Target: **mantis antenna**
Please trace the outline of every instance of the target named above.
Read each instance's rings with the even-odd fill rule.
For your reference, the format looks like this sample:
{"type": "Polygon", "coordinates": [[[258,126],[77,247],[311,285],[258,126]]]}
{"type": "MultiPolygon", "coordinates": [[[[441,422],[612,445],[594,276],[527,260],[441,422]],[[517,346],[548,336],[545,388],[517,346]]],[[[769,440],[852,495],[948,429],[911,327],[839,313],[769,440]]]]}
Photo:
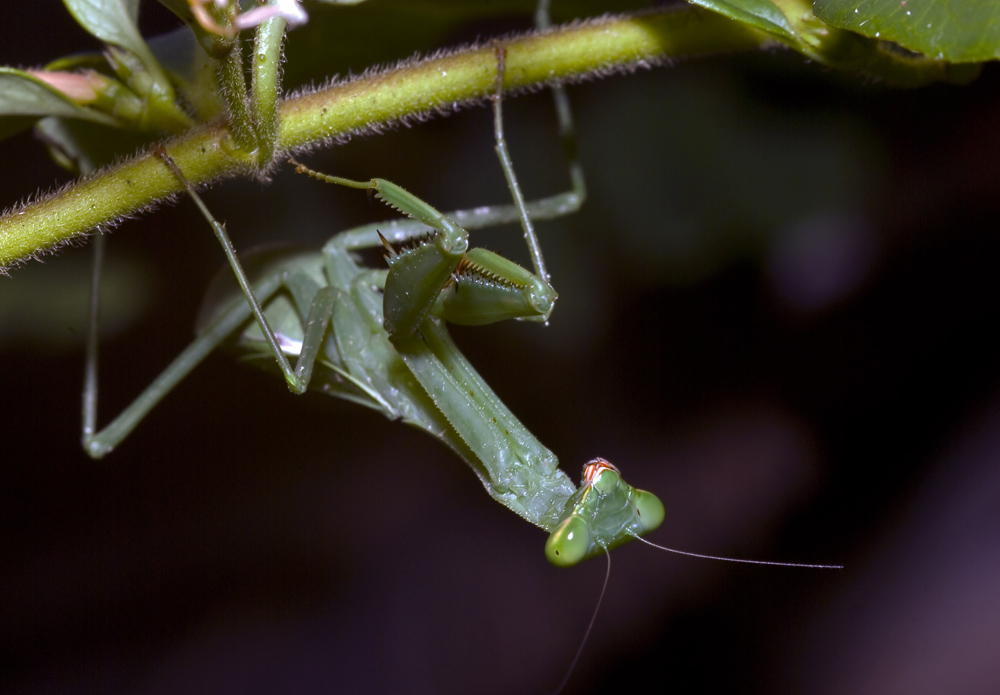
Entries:
{"type": "Polygon", "coordinates": [[[649,541],[637,535],[634,538],[650,546],[667,552],[699,558],[705,559],[740,563],[801,568],[822,569],[843,569],[844,565],[833,565],[793,563],[732,558],[694,553],[669,548],[649,541]]]}
{"type": "Polygon", "coordinates": [[[607,560],[605,576],[600,593],[589,622],[579,646],[562,679],[555,689],[551,691],[547,691],[546,695],[559,695],[567,684],[582,654],[594,625],[609,583],[611,567],[611,560],[610,553],[605,547],[604,550],[607,560]]]}

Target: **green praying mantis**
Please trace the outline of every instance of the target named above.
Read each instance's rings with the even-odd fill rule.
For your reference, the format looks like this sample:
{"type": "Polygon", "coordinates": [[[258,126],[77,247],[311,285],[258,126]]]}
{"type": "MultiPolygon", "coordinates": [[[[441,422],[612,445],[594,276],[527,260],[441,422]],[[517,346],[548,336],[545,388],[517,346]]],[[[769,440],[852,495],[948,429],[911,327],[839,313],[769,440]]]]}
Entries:
{"type": "MultiPolygon", "coordinates": [[[[94,457],[104,456],[126,437],[162,398],[213,350],[228,343],[249,360],[271,370],[276,366],[293,392],[311,389],[352,401],[419,428],[445,443],[470,465],[493,498],[549,533],[545,556],[555,564],[569,567],[655,529],[664,520],[664,508],[656,496],[626,484],[617,468],[599,457],[586,465],[579,489],[557,467],[557,458],[534,437],[502,403],[451,340],[446,323],[474,325],[511,319],[546,322],[556,300],[531,223],[577,210],[584,196],[583,176],[574,157],[569,157],[573,192],[524,204],[503,138],[501,104],[504,50],[497,48],[497,89],[493,100],[496,146],[515,204],[443,214],[400,187],[381,179],[356,181],[324,175],[297,163],[295,167],[319,180],[370,191],[410,219],[345,232],[332,238],[320,252],[256,258],[260,269],[250,281],[244,273],[223,226],[213,217],[165,149],[158,150],[161,160],[185,186],[219,238],[240,288],[215,301],[194,342],[119,416],[101,431],[97,431],[96,339],[91,339],[84,403],[83,447],[94,457]],[[468,230],[519,220],[533,260],[533,272],[482,249],[469,248],[468,230]],[[381,247],[386,250],[389,270],[366,268],[353,256],[356,250],[381,247]]],[[[564,92],[555,88],[561,133],[567,142],[573,133],[564,92]]]]}
{"type": "MultiPolygon", "coordinates": [[[[540,443],[490,389],[450,339],[445,323],[479,325],[512,318],[545,322],[553,309],[556,293],[548,281],[531,219],[557,216],[578,207],[583,197],[582,175],[575,173],[576,191],[526,205],[523,201],[503,137],[500,86],[503,78],[504,52],[498,45],[498,90],[493,100],[497,150],[516,205],[443,214],[397,185],[379,178],[361,182],[324,175],[295,162],[297,170],[324,181],[373,191],[376,197],[408,216],[408,220],[345,232],[330,239],[322,251],[269,260],[258,279],[248,281],[223,226],[209,211],[165,150],[158,151],[163,161],[182,180],[221,242],[241,289],[235,296],[218,304],[194,341],[127,409],[99,433],[96,429],[96,346],[90,354],[84,406],[83,445],[91,456],[100,457],[111,451],[165,395],[210,352],[235,335],[236,348],[254,362],[276,363],[293,392],[301,393],[310,388],[364,405],[430,433],[459,454],[476,473],[492,497],[528,521],[550,532],[544,551],[552,563],[568,567],[658,527],[665,513],[657,496],[626,484],[615,467],[600,459],[590,465],[579,490],[557,466],[557,457],[540,443]],[[534,259],[535,273],[484,249],[470,248],[467,228],[475,228],[519,218],[534,259]],[[351,251],[381,245],[386,249],[389,271],[363,268],[351,251]]],[[[563,120],[563,133],[571,133],[571,123],[563,120]]]]}
{"type": "MultiPolygon", "coordinates": [[[[122,441],[163,397],[214,349],[229,344],[248,360],[269,368],[276,365],[293,393],[311,389],[351,401],[428,432],[465,459],[494,499],[550,534],[544,550],[551,563],[567,568],[657,528],[664,519],[664,507],[655,495],[627,484],[616,467],[598,456],[586,465],[579,489],[559,470],[556,456],[539,442],[490,389],[450,338],[445,324],[480,325],[511,319],[547,322],[558,296],[550,283],[532,220],[550,219],[578,210],[586,194],[583,172],[575,154],[574,127],[564,87],[553,86],[558,125],[572,181],[571,191],[526,204],[519,187],[503,132],[502,99],[505,65],[505,48],[496,42],[496,88],[492,98],[495,148],[514,203],[444,214],[396,184],[380,178],[358,181],[323,174],[291,159],[298,172],[328,183],[367,190],[407,218],[334,235],[319,253],[294,252],[257,260],[259,270],[251,281],[245,273],[223,225],[217,221],[164,147],[153,150],[185,188],[219,239],[239,287],[223,298],[213,298],[196,338],[135,401],[102,430],[97,431],[97,262],[83,401],[82,443],[89,456],[101,458],[122,441]],[[469,247],[469,230],[515,221],[522,225],[534,272],[485,249],[469,247]],[[363,267],[353,252],[382,246],[389,270],[363,267]]],[[[543,29],[549,25],[547,1],[540,2],[535,22],[543,29]]]]}
{"type": "MultiPolygon", "coordinates": [[[[525,204],[506,146],[502,117],[503,48],[497,47],[498,87],[493,99],[495,144],[515,204],[455,212],[445,215],[397,185],[384,180],[356,181],[323,174],[292,160],[298,171],[320,181],[366,190],[409,218],[345,231],[331,238],[320,253],[299,252],[258,259],[260,268],[252,283],[246,276],[221,223],[215,219],[165,150],[158,151],[162,160],[182,181],[220,240],[240,288],[232,287],[226,298],[215,298],[195,341],[128,408],[103,430],[96,433],[96,389],[85,392],[84,448],[95,458],[109,453],[171,389],[211,351],[228,343],[252,363],[280,371],[292,391],[299,393],[309,389],[346,399],[428,432],[452,449],[473,469],[491,496],[525,519],[549,532],[544,554],[555,565],[569,567],[658,528],[665,517],[664,506],[654,494],[626,484],[617,467],[599,456],[586,464],[579,489],[558,469],[556,456],[541,444],[498,398],[452,341],[445,323],[477,325],[513,318],[541,322],[548,320],[557,297],[547,275],[532,221],[559,216],[579,208],[585,195],[582,170],[574,157],[569,162],[573,191],[525,204]],[[468,230],[519,220],[533,257],[534,273],[485,249],[469,248],[468,230]],[[364,268],[352,252],[380,246],[385,250],[389,269],[364,268]]],[[[573,135],[564,91],[555,89],[560,129],[565,139],[573,135]]],[[[582,643],[559,688],[565,685],[583,648],[582,643]]],[[[88,371],[96,375],[96,351],[88,356],[88,371]]],[[[791,565],[738,559],[755,564],[791,565]]]]}

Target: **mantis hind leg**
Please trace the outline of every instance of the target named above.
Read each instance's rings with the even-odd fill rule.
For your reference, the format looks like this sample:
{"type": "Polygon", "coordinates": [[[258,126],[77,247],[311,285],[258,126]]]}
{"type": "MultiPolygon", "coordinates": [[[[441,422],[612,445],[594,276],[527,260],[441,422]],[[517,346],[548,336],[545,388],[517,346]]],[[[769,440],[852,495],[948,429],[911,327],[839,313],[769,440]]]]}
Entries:
{"type": "Polygon", "coordinates": [[[216,233],[226,253],[242,291],[213,313],[212,318],[199,329],[198,335],[144,391],[106,427],[97,432],[99,285],[104,253],[104,238],[99,236],[95,241],[94,260],[82,406],[82,446],[92,458],[101,458],[123,441],[146,415],[211,352],[237,333],[251,318],[255,319],[265,338],[267,352],[275,358],[291,389],[300,393],[305,391],[311,379],[313,367],[320,353],[338,292],[335,287],[321,286],[290,264],[274,268],[251,287],[222,224],[216,220],[167,154],[160,151],[159,156],[180,179],[216,233]],[[288,345],[277,337],[264,315],[260,300],[268,301],[284,287],[294,299],[302,320],[303,334],[294,371],[285,354],[288,345]]]}
{"type": "Polygon", "coordinates": [[[93,256],[89,306],[88,313],[88,330],[85,345],[85,364],[82,400],[82,427],[81,438],[83,447],[92,457],[102,455],[92,451],[96,430],[98,387],[99,313],[100,297],[99,293],[100,279],[103,268],[106,240],[103,233],[98,233],[93,240],[93,256]]]}
{"type": "MultiPolygon", "coordinates": [[[[96,423],[98,395],[97,376],[98,288],[103,242],[96,253],[88,333],[83,402],[83,419],[82,442],[84,448],[91,457],[100,458],[114,449],[162,399],[206,357],[251,317],[251,308],[245,301],[235,302],[208,324],[200,335],[123,411],[101,431],[96,432],[96,423]]],[[[280,276],[276,274],[257,285],[257,294],[267,299],[280,287],[280,276]]]]}

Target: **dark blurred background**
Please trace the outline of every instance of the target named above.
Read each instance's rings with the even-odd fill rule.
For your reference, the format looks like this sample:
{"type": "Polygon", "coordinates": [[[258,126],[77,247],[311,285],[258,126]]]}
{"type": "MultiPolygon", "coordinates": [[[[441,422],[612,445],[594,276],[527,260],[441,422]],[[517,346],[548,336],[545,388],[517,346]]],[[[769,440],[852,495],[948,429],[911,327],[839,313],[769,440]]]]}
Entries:
{"type": "MultiPolygon", "coordinates": [[[[475,366],[572,475],[595,454],[618,463],[627,480],[662,496],[668,519],[652,540],[687,551],[769,560],[845,564],[841,572],[758,567],[671,556],[634,543],[615,551],[608,595],[567,693],[602,692],[660,684],[669,692],[988,693],[1000,690],[1000,353],[996,272],[1000,251],[1000,71],[990,65],[974,84],[895,91],[866,78],[830,72],[787,51],[700,60],[571,88],[591,195],[583,213],[539,228],[560,301],[550,327],[516,324],[452,331],[475,366]]],[[[545,535],[491,501],[460,461],[432,438],[354,406],[313,395],[292,397],[279,381],[220,355],[212,356],[107,459],[91,462],[78,445],[89,248],[71,248],[0,278],[2,464],[0,468],[0,688],[10,692],[399,692],[542,692],[555,686],[579,644],[606,570],[600,558],[568,571],[550,567],[541,553],[545,535]]],[[[189,200],[121,224],[110,239],[101,363],[101,423],[120,411],[189,340],[201,295],[223,256],[189,200]]],[[[310,164],[346,177],[389,177],[441,209],[507,201],[486,108],[472,110],[312,154],[310,164]]],[[[243,250],[275,240],[319,244],[338,230],[388,216],[362,194],[319,185],[283,169],[269,186],[235,181],[215,185],[205,196],[243,250]]],[[[506,101],[506,124],[516,168],[529,198],[566,187],[549,94],[506,101]]],[[[32,65],[94,45],[55,2],[10,4],[0,63],[32,65]]],[[[3,205],[67,180],[27,134],[0,144],[3,205]]],[[[528,26],[523,16],[455,27],[432,40],[418,33],[382,61],[528,26]]],[[[475,242],[525,261],[518,230],[477,232],[475,242]]],[[[172,27],[170,16],[150,11],[145,27],[151,34],[172,27]]]]}

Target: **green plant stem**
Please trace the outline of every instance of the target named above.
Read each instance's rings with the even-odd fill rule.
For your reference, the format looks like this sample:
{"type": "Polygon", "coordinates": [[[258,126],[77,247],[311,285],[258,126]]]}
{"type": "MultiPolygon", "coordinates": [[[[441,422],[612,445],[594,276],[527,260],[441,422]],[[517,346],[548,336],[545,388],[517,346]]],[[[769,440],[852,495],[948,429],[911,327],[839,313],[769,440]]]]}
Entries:
{"type": "MultiPolygon", "coordinates": [[[[678,10],[606,18],[506,40],[507,55],[504,92],[533,88],[551,81],[571,81],[607,75],[682,57],[759,48],[770,43],[769,37],[714,14],[686,8],[678,10]]],[[[486,99],[495,87],[496,61],[493,45],[461,50],[446,56],[424,60],[285,100],[280,107],[276,148],[279,152],[307,146],[424,114],[454,110],[457,105],[486,99]]],[[[180,191],[179,181],[159,160],[147,152],[4,214],[0,221],[0,268],[8,267],[97,228],[138,212],[180,191]]],[[[233,140],[226,123],[198,127],[164,144],[191,183],[198,185],[224,177],[251,174],[254,170],[233,140]]]]}
{"type": "Polygon", "coordinates": [[[257,150],[254,156],[258,166],[267,166],[274,158],[278,132],[279,112],[279,101],[278,86],[280,82],[280,72],[282,45],[286,24],[285,18],[275,17],[263,23],[257,30],[251,59],[253,62],[251,94],[253,111],[256,115],[257,150]]]}
{"type": "Polygon", "coordinates": [[[235,40],[228,51],[220,60],[220,69],[219,73],[221,89],[229,114],[229,133],[235,147],[244,152],[256,150],[256,131],[250,114],[244,70],[242,44],[235,40]]]}

